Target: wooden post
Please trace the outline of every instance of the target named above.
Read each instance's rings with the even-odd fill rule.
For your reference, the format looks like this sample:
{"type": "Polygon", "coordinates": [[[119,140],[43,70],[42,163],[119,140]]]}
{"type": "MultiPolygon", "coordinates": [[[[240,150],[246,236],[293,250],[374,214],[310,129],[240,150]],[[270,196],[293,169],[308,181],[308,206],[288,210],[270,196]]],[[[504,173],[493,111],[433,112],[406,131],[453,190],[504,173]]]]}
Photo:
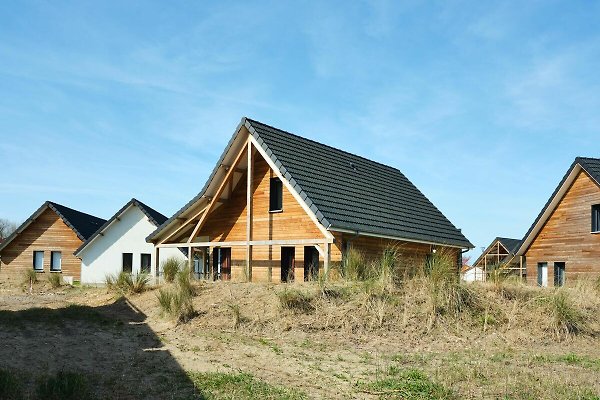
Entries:
{"type": "Polygon", "coordinates": [[[159,259],[160,254],[159,252],[160,248],[159,247],[155,247],[155,258],[154,263],[155,267],[154,276],[157,283],[161,283],[159,282],[160,270],[160,257],[159,259]]]}
{"type": "Polygon", "coordinates": [[[252,239],[253,201],[252,202],[253,183],[253,166],[252,147],[252,143],[248,140],[247,147],[247,198],[246,235],[247,240],[246,251],[246,275],[248,282],[252,282],[252,246],[250,242],[252,239]]]}
{"type": "Polygon", "coordinates": [[[330,266],[331,260],[331,244],[329,243],[325,243],[324,246],[324,253],[325,251],[324,260],[324,269],[325,277],[326,281],[328,279],[330,266]]]}
{"type": "Polygon", "coordinates": [[[193,248],[190,246],[188,246],[188,266],[190,275],[192,273],[193,265],[193,248]]]}

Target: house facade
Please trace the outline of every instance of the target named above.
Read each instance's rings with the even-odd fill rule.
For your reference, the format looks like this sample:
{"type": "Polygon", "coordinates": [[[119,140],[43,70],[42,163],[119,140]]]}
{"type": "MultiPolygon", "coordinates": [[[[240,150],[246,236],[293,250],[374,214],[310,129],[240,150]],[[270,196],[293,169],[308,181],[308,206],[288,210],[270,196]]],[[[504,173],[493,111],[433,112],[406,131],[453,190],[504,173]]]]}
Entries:
{"type": "Polygon", "coordinates": [[[81,282],[88,284],[100,284],[106,282],[106,275],[117,275],[121,272],[136,274],[143,272],[156,276],[157,268],[169,257],[184,259],[184,254],[176,248],[165,249],[160,255],[160,259],[156,260],[153,245],[146,242],[145,238],[161,224],[166,221],[167,217],[138,200],[134,198],[127,203],[82,244],[78,248],[74,253],[81,261],[81,282]]]}
{"type": "Polygon", "coordinates": [[[461,251],[473,247],[463,235],[399,170],[278,129],[247,118],[243,118],[201,192],[146,239],[155,245],[156,258],[164,249],[188,248],[189,262],[200,276],[215,279],[244,279],[275,282],[312,279],[321,271],[342,260],[342,254],[351,246],[358,249],[369,258],[379,257],[387,246],[394,245],[405,259],[420,262],[437,249],[447,249],[457,261],[457,274],[461,251]]]}
{"type": "Polygon", "coordinates": [[[0,279],[7,280],[20,280],[24,271],[32,269],[42,275],[53,273],[61,273],[65,280],[79,281],[81,276],[81,264],[79,259],[73,255],[74,251],[103,224],[105,220],[64,206],[53,202],[47,201],[37,210],[14,232],[0,244],[0,279]]]}
{"type": "Polygon", "coordinates": [[[492,242],[482,253],[472,265],[478,268],[483,272],[484,281],[488,273],[499,267],[503,272],[521,277],[524,277],[526,273],[524,266],[520,263],[520,257],[515,256],[521,243],[521,239],[516,239],[500,237],[496,237],[492,242]]]}
{"type": "Polygon", "coordinates": [[[527,269],[527,282],[541,286],[561,286],[581,278],[595,278],[600,276],[600,159],[577,157],[525,236],[517,254],[527,269]]]}

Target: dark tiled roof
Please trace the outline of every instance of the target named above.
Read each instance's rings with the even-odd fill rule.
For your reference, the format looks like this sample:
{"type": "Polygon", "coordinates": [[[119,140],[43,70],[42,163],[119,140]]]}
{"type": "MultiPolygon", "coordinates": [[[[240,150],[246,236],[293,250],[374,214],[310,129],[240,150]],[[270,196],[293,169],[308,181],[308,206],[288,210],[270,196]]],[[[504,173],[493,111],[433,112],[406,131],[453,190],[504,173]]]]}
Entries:
{"type": "Polygon", "coordinates": [[[105,220],[73,209],[54,202],[47,201],[38,209],[5,240],[4,240],[0,246],[0,251],[2,250],[19,234],[43,212],[47,208],[49,208],[55,212],[63,221],[66,225],[70,227],[79,238],[80,240],[85,241],[105,222],[105,220]]]}
{"type": "Polygon", "coordinates": [[[499,241],[511,254],[515,254],[519,247],[521,242],[521,239],[515,239],[509,238],[497,237],[495,241],[499,241]]]}
{"type": "Polygon", "coordinates": [[[167,217],[150,207],[136,199],[134,197],[128,202],[108,220],[104,222],[101,226],[96,229],[93,234],[88,237],[74,253],[76,256],[84,248],[97,236],[117,218],[128,208],[132,205],[137,206],[148,218],[153,225],[159,226],[167,220],[167,217]]]}
{"type": "Polygon", "coordinates": [[[286,178],[296,189],[326,228],[348,230],[407,239],[467,247],[473,247],[462,233],[397,169],[278,129],[253,120],[248,119],[252,133],[286,178]]]}
{"type": "Polygon", "coordinates": [[[65,223],[71,227],[80,238],[80,239],[85,240],[93,234],[106,220],[70,208],[59,204],[58,203],[48,202],[49,206],[62,218],[65,223]]]}
{"type": "Polygon", "coordinates": [[[243,118],[234,135],[230,140],[202,191],[150,235],[146,240],[152,240],[164,228],[199,200],[204,195],[231,146],[241,126],[246,126],[256,140],[324,226],[329,229],[337,229],[418,241],[472,248],[472,244],[399,170],[281,130],[248,118],[243,118]]]}
{"type": "Polygon", "coordinates": [[[600,185],[600,158],[576,157],[575,159],[546,203],[523,238],[518,249],[518,253],[522,253],[527,248],[520,248],[526,246],[525,243],[527,239],[530,235],[558,193],[563,185],[571,174],[574,168],[579,165],[600,185]]]}

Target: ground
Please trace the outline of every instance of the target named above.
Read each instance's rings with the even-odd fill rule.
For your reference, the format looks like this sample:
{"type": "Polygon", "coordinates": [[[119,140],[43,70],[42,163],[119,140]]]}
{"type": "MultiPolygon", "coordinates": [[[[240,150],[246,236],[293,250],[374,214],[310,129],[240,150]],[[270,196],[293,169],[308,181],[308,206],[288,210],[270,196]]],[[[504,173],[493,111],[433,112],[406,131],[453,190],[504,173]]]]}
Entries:
{"type": "Polygon", "coordinates": [[[313,323],[305,316],[297,316],[281,309],[275,295],[284,286],[235,283],[202,283],[193,302],[199,314],[187,324],[179,324],[161,315],[157,304],[156,289],[137,295],[120,296],[104,288],[36,288],[32,295],[19,288],[0,286],[0,370],[9,371],[25,383],[25,398],[35,398],[34,387],[41,377],[63,371],[79,373],[86,377],[90,397],[122,399],[251,398],[362,398],[569,399],[598,399],[600,394],[600,341],[593,336],[576,337],[560,342],[550,337],[530,338],[503,334],[502,330],[488,331],[461,330],[460,326],[445,326],[424,335],[419,326],[400,329],[349,330],[338,328],[333,320],[313,323]]]}

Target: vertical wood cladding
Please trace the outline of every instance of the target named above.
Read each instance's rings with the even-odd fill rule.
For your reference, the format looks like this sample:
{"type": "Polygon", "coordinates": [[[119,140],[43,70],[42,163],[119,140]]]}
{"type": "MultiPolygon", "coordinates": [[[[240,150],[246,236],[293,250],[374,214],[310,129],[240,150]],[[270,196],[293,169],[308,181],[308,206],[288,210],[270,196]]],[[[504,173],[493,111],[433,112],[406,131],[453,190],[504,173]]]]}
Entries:
{"type": "Polygon", "coordinates": [[[51,251],[60,251],[62,255],[62,274],[66,276],[73,276],[75,280],[80,280],[81,261],[72,254],[82,243],[73,230],[66,225],[54,211],[47,209],[21,233],[17,235],[1,253],[0,278],[7,279],[20,279],[21,274],[26,270],[33,268],[33,251],[44,251],[43,263],[44,267],[42,275],[50,274],[51,251]]]}
{"type": "Polygon", "coordinates": [[[541,262],[548,262],[548,285],[553,286],[554,262],[565,262],[566,282],[585,276],[595,277],[600,275],[600,234],[591,233],[591,207],[595,204],[600,204],[600,187],[589,177],[585,171],[581,171],[556,208],[531,244],[526,253],[527,281],[532,284],[537,284],[537,265],[541,262]]]}

